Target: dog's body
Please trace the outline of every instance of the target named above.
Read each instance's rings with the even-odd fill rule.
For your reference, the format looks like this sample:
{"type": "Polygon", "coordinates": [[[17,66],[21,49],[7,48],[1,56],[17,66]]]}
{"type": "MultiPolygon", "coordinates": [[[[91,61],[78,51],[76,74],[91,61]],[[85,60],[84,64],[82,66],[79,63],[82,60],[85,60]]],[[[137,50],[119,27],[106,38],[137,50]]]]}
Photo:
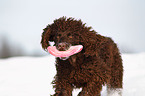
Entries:
{"type": "MultiPolygon", "coordinates": [[[[55,92],[54,96],[72,96],[72,92],[73,88],[82,88],[82,91],[77,95],[80,96],[100,96],[100,93],[102,89],[102,85],[107,85],[108,90],[108,94],[110,94],[110,96],[114,96],[111,94],[113,94],[111,90],[118,90],[122,89],[123,68],[122,64],[122,60],[118,49],[116,45],[112,40],[111,38],[102,36],[98,34],[93,30],[89,30],[92,28],[90,27],[86,27],[85,24],[82,24],[81,20],[77,21],[72,18],[65,19],[67,18],[63,17],[62,18],[55,20],[53,24],[49,25],[45,28],[43,33],[41,42],[44,49],[47,49],[48,46],[50,46],[49,41],[54,41],[56,46],[59,51],[63,51],[68,50],[70,46],[75,45],[83,45],[83,50],[80,52],[76,54],[69,57],[63,58],[56,58],[56,67],[57,73],[53,82],[55,90],[55,92]]],[[[120,90],[117,94],[121,96],[121,92],[120,90]]]]}

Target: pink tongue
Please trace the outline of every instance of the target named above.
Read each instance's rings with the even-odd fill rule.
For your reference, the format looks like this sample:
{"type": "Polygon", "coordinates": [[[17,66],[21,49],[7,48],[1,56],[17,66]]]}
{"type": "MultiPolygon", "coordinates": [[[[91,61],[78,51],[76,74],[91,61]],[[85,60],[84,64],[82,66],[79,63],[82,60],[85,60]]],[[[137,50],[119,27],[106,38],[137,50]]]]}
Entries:
{"type": "Polygon", "coordinates": [[[79,52],[83,49],[83,46],[81,45],[77,45],[75,46],[71,46],[68,50],[64,51],[58,51],[56,48],[56,46],[50,46],[47,48],[49,53],[55,56],[56,57],[68,57],[79,52]]]}

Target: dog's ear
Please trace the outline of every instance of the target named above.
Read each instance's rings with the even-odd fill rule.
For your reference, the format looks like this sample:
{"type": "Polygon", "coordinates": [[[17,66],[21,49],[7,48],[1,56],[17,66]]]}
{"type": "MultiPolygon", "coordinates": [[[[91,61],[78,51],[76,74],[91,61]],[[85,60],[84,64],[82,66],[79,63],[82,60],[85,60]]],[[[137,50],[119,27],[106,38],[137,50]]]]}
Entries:
{"type": "Polygon", "coordinates": [[[41,43],[43,49],[46,50],[49,45],[50,47],[49,41],[54,41],[54,35],[55,31],[54,33],[52,29],[51,31],[51,26],[49,25],[44,29],[43,30],[42,36],[41,43]]]}
{"type": "Polygon", "coordinates": [[[82,35],[81,36],[81,44],[83,45],[84,53],[84,54],[87,58],[89,56],[93,56],[98,55],[98,47],[100,46],[97,46],[99,42],[97,40],[96,33],[86,32],[82,35]]]}
{"type": "Polygon", "coordinates": [[[97,46],[95,45],[88,45],[90,46],[86,47],[84,54],[85,55],[87,56],[85,57],[92,56],[97,56],[98,55],[97,51],[98,51],[95,47],[97,46]]]}
{"type": "Polygon", "coordinates": [[[101,49],[102,49],[106,46],[103,45],[107,45],[104,43],[106,43],[108,39],[104,39],[106,38],[98,34],[93,35],[95,36],[92,35],[92,37],[90,37],[86,40],[88,41],[84,43],[86,43],[84,47],[85,47],[85,52],[83,53],[87,56],[98,56],[99,53],[101,49]]]}

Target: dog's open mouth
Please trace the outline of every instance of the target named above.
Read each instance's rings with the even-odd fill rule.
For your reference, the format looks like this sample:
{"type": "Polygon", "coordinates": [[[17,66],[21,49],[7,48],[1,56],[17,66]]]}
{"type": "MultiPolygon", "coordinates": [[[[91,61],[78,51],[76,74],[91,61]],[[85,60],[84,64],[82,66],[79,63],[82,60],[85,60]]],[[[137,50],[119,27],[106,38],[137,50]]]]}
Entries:
{"type": "Polygon", "coordinates": [[[65,60],[69,58],[69,56],[79,53],[83,48],[83,46],[81,45],[77,45],[75,46],[71,46],[68,50],[64,51],[60,51],[56,49],[56,46],[50,46],[47,48],[49,53],[56,57],[58,57],[63,60],[65,60]]]}

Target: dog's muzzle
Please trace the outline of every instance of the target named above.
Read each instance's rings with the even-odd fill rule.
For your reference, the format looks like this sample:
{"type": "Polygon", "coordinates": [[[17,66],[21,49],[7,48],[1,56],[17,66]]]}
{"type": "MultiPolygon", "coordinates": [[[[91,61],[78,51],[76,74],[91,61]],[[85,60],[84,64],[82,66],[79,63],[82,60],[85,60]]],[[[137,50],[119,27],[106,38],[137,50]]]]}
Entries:
{"type": "MultiPolygon", "coordinates": [[[[65,51],[68,50],[71,46],[71,44],[64,42],[60,43],[59,42],[56,46],[57,50],[61,51],[65,51]]],[[[66,60],[70,57],[58,57],[62,60],[66,60]]]]}
{"type": "Polygon", "coordinates": [[[71,46],[71,44],[64,42],[60,43],[59,42],[56,46],[57,50],[61,51],[65,51],[69,49],[71,46]]]}

